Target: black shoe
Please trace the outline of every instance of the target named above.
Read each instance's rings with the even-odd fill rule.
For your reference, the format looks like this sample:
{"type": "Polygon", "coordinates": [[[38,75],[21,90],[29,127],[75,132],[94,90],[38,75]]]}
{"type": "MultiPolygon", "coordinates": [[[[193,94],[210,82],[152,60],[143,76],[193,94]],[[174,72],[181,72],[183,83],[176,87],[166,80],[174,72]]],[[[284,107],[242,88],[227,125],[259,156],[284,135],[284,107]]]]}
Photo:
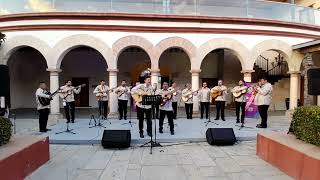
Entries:
{"type": "Polygon", "coordinates": [[[255,127],[260,128],[267,128],[267,126],[263,126],[260,124],[259,124],[255,127]]]}
{"type": "Polygon", "coordinates": [[[121,118],[118,119],[121,120],[122,120],[122,116],[121,118]]]}
{"type": "Polygon", "coordinates": [[[240,123],[240,121],[238,120],[236,120],[236,123],[240,123]]]}
{"type": "Polygon", "coordinates": [[[124,117],[124,120],[127,120],[127,117],[124,117]]]}
{"type": "Polygon", "coordinates": [[[244,123],[243,124],[242,122],[241,127],[244,127],[244,123]]]}
{"type": "Polygon", "coordinates": [[[152,133],[151,132],[146,133],[149,134],[147,135],[151,137],[152,135],[152,133]]]}
{"type": "Polygon", "coordinates": [[[40,132],[44,133],[48,131],[44,130],[40,130],[39,132],[40,132]]]}
{"type": "Polygon", "coordinates": [[[214,120],[219,120],[219,118],[215,118],[214,120]]]}
{"type": "Polygon", "coordinates": [[[161,129],[159,129],[159,133],[163,134],[163,130],[161,129]]]}
{"type": "Polygon", "coordinates": [[[140,138],[144,138],[144,137],[143,133],[140,133],[140,138]]]}
{"type": "Polygon", "coordinates": [[[224,119],[222,119],[222,121],[227,121],[224,119]]]}
{"type": "Polygon", "coordinates": [[[200,119],[203,119],[203,117],[200,117],[200,119]]]}
{"type": "Polygon", "coordinates": [[[66,123],[70,123],[69,119],[66,123]]]}
{"type": "Polygon", "coordinates": [[[70,122],[74,123],[74,119],[73,121],[70,122]]]}
{"type": "Polygon", "coordinates": [[[174,135],[174,131],[171,131],[171,135],[174,135]]]}
{"type": "Polygon", "coordinates": [[[51,131],[51,129],[46,129],[46,131],[51,131]]]}

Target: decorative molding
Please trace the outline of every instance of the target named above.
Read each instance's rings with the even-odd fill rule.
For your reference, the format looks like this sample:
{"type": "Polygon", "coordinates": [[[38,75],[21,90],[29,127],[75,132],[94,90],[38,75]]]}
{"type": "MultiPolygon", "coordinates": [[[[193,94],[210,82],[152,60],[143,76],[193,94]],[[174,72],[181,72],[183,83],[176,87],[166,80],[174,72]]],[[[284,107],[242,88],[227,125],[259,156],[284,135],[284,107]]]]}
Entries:
{"type": "Polygon", "coordinates": [[[60,69],[53,69],[49,68],[45,70],[51,73],[59,73],[63,71],[60,69]]]}

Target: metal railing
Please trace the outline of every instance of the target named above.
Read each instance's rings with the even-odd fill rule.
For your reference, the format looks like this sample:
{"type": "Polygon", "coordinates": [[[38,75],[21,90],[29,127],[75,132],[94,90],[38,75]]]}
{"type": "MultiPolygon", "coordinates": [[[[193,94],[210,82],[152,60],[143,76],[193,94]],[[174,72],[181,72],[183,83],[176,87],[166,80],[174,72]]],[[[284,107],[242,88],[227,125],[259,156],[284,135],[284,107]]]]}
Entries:
{"type": "MultiPolygon", "coordinates": [[[[272,61],[272,62],[267,58],[263,57],[265,56],[260,55],[257,59],[255,63],[256,66],[262,69],[265,73],[265,75],[270,76],[286,76],[288,71],[288,65],[286,61],[272,61]],[[270,64],[272,65],[269,65],[270,64]]],[[[277,57],[280,57],[280,53],[279,56],[277,57]]]]}
{"type": "Polygon", "coordinates": [[[315,25],[320,25],[320,11],[312,8],[298,6],[293,4],[281,3],[267,1],[249,0],[0,0],[0,14],[15,14],[24,13],[47,12],[87,12],[110,13],[126,13],[149,14],[174,15],[210,16],[213,17],[235,17],[261,19],[267,19],[315,25]]]}

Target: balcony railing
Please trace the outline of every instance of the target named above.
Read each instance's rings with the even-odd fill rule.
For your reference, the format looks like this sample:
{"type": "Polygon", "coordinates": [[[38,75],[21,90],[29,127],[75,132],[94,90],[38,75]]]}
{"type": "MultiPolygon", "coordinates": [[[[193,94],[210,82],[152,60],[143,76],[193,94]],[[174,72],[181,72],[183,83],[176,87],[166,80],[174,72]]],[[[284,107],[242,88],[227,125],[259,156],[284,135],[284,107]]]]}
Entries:
{"type": "Polygon", "coordinates": [[[267,19],[315,25],[320,26],[320,11],[311,8],[303,7],[291,4],[272,2],[268,1],[246,0],[0,0],[0,14],[16,14],[23,13],[46,12],[87,12],[110,13],[127,13],[150,14],[173,15],[205,16],[220,17],[235,17],[261,19],[267,19]]]}

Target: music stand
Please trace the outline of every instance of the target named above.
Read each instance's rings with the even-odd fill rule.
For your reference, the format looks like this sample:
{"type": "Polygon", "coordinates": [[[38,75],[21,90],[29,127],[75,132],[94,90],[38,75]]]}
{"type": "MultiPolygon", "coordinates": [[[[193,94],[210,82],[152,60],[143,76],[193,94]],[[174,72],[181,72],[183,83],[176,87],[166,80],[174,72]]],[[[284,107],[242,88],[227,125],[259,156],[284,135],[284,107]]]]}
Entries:
{"type": "Polygon", "coordinates": [[[209,123],[213,123],[215,125],[220,125],[218,123],[211,121],[211,113],[210,104],[209,102],[208,112],[209,110],[208,114],[209,112],[209,117],[208,121],[203,122],[207,124],[204,126],[208,126],[209,123]]]}
{"type": "MultiPolygon", "coordinates": [[[[148,96],[143,96],[142,99],[142,105],[160,105],[160,104],[162,101],[162,96],[160,95],[150,95],[148,96]]],[[[140,146],[140,147],[144,147],[148,145],[150,142],[150,154],[152,154],[152,148],[155,147],[162,147],[162,145],[161,144],[156,142],[156,130],[157,132],[156,123],[156,118],[153,118],[155,126],[155,137],[153,142],[153,136],[151,133],[150,140],[150,141],[140,146]]]]}
{"type": "Polygon", "coordinates": [[[103,118],[104,111],[104,107],[103,102],[99,100],[98,102],[99,104],[99,113],[98,124],[96,124],[96,121],[93,115],[91,117],[89,124],[90,125],[92,119],[94,119],[95,124],[93,125],[95,126],[89,126],[89,128],[97,127],[101,127],[106,128],[101,122],[101,118],[103,118]]]}
{"type": "Polygon", "coordinates": [[[131,115],[132,111],[132,102],[134,101],[130,101],[129,110],[130,111],[129,114],[129,119],[127,116],[127,120],[128,118],[129,120],[130,121],[122,124],[123,125],[129,124],[132,128],[132,124],[136,124],[136,122],[133,122],[131,121],[132,117],[131,115]]]}
{"type": "MultiPolygon", "coordinates": [[[[57,134],[67,133],[76,134],[76,133],[72,131],[74,129],[69,129],[69,123],[65,123],[67,124],[67,129],[63,131],[54,133],[57,134]]],[[[66,102],[66,97],[69,95],[65,96],[63,99],[65,100],[65,102],[68,107],[68,111],[71,111],[71,107],[67,101],[66,102]]],[[[69,112],[70,114],[72,113],[70,112],[69,112]]]]}

